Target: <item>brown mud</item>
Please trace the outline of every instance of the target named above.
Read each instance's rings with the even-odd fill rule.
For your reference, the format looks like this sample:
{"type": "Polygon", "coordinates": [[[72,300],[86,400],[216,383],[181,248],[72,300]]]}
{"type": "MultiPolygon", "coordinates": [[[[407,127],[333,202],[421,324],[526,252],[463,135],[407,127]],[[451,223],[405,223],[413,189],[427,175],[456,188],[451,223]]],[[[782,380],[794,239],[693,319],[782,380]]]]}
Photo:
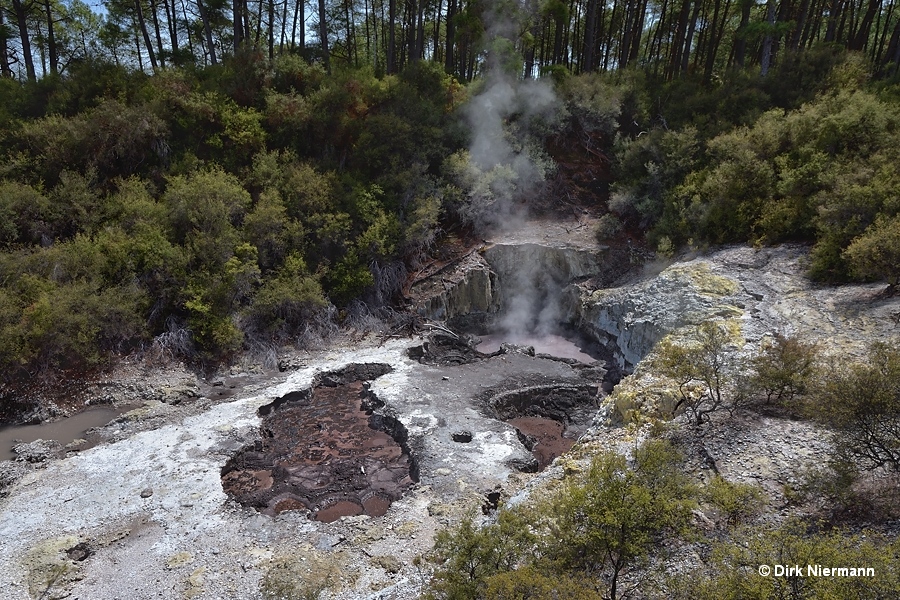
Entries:
{"type": "Polygon", "coordinates": [[[514,426],[527,449],[534,455],[538,462],[538,470],[543,470],[552,463],[554,459],[568,451],[574,444],[576,440],[565,437],[566,427],[563,423],[552,419],[541,417],[520,417],[507,421],[510,425],[514,426]]]}
{"type": "Polygon", "coordinates": [[[330,522],[340,517],[362,514],[381,516],[417,479],[415,462],[401,443],[405,441],[396,423],[385,417],[372,414],[378,400],[371,398],[365,383],[359,380],[344,383],[353,374],[340,373],[323,376],[319,384],[311,390],[291,393],[262,409],[262,440],[240,451],[222,470],[223,489],[242,504],[254,507],[266,514],[275,515],[288,510],[309,510],[313,519],[330,522]]]}

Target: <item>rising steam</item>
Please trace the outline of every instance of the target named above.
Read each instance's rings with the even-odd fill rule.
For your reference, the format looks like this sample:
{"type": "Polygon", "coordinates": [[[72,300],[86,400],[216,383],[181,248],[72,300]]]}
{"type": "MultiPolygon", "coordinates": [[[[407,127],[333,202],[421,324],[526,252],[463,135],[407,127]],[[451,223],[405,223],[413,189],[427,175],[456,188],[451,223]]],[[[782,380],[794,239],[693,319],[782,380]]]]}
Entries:
{"type": "Polygon", "coordinates": [[[509,39],[518,28],[511,16],[499,16],[496,11],[488,13],[488,33],[491,50],[488,54],[487,67],[482,89],[469,101],[464,114],[472,136],[468,153],[450,158],[449,165],[466,196],[460,211],[462,218],[483,231],[490,231],[517,222],[526,216],[528,202],[540,194],[547,176],[553,169],[553,163],[541,149],[540,128],[555,117],[560,105],[551,86],[543,80],[521,79],[521,61],[516,57],[509,39]]]}
{"type": "MultiPolygon", "coordinates": [[[[560,104],[551,85],[547,81],[521,78],[522,62],[515,54],[511,40],[521,29],[510,16],[503,16],[497,10],[490,12],[488,30],[490,47],[483,87],[468,103],[465,114],[472,136],[467,156],[456,165],[462,188],[468,192],[467,212],[464,216],[488,235],[506,227],[515,227],[528,216],[528,205],[545,191],[545,181],[556,165],[542,150],[545,128],[558,117],[560,104]]],[[[564,282],[558,281],[561,274],[543,259],[541,249],[535,247],[524,252],[516,264],[504,270],[502,283],[504,304],[503,316],[498,324],[511,339],[524,339],[530,336],[546,336],[558,330],[561,315],[559,300],[564,282]]]]}

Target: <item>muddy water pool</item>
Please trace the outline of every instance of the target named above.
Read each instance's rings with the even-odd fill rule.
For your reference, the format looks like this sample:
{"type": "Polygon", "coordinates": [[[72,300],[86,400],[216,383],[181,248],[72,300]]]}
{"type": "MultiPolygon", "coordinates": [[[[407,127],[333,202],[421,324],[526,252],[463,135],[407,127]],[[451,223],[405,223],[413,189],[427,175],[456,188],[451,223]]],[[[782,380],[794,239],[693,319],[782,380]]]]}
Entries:
{"type": "MultiPolygon", "coordinates": [[[[18,442],[32,442],[38,439],[51,440],[56,440],[63,446],[83,437],[88,429],[104,425],[125,411],[108,407],[96,407],[58,421],[35,425],[7,426],[0,428],[0,460],[11,460],[16,456],[12,449],[18,442]]],[[[82,444],[79,449],[89,448],[90,444],[82,444]]]]}
{"type": "Polygon", "coordinates": [[[509,343],[518,345],[533,346],[536,353],[574,359],[587,364],[600,359],[600,357],[589,354],[582,343],[567,338],[558,334],[525,334],[494,333],[480,336],[481,342],[477,347],[478,352],[489,353],[499,351],[501,343],[509,343]]]}

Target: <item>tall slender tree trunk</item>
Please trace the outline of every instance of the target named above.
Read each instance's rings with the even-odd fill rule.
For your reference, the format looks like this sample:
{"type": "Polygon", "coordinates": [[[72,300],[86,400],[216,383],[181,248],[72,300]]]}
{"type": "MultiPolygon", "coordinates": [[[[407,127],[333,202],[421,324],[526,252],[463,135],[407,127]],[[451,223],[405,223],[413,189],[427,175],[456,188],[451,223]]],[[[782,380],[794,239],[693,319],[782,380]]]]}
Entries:
{"type": "MultiPolygon", "coordinates": [[[[239,50],[244,38],[243,15],[243,4],[242,0],[232,0],[232,20],[233,42],[233,49],[236,54],[239,50]]],[[[204,18],[204,28],[207,24],[207,22],[204,18]]]]}
{"type": "Polygon", "coordinates": [[[387,72],[390,74],[396,73],[396,35],[395,31],[396,25],[396,0],[389,0],[389,20],[388,35],[387,58],[387,72]]]}
{"type": "Polygon", "coordinates": [[[880,0],[870,0],[866,12],[861,21],[849,49],[861,51],[864,50],[871,35],[872,25],[875,18],[876,12],[880,12],[881,4],[880,0]]]}
{"type": "Polygon", "coordinates": [[[148,55],[152,69],[155,73],[158,69],[158,64],[149,33],[145,22],[141,0],[135,0],[134,3],[138,23],[148,55]]]}
{"type": "Polygon", "coordinates": [[[771,63],[773,52],[774,34],[776,14],[776,8],[774,0],[769,0],[767,4],[767,30],[763,39],[762,46],[762,50],[760,64],[760,73],[762,77],[767,76],[771,63]]]}
{"type": "Polygon", "coordinates": [[[157,45],[157,56],[161,67],[165,67],[164,55],[165,49],[162,42],[161,30],[159,25],[158,12],[158,8],[155,0],[150,0],[151,11],[157,45]]]}
{"type": "MultiPolygon", "coordinates": [[[[9,50],[6,35],[0,35],[0,76],[7,78],[12,78],[12,69],[10,63],[9,50]]],[[[5,24],[4,11],[0,9],[0,30],[5,30],[5,24]]]]}
{"type": "Polygon", "coordinates": [[[673,42],[667,60],[668,67],[666,73],[666,80],[674,79],[680,68],[681,62],[681,56],[686,34],[691,5],[690,0],[683,0],[674,32],[673,42]]]}
{"type": "Polygon", "coordinates": [[[268,43],[268,56],[270,61],[274,59],[274,43],[275,13],[274,0],[268,0],[268,35],[267,39],[268,43]]]}
{"type": "Polygon", "coordinates": [[[443,6],[443,0],[438,0],[436,7],[435,17],[433,22],[434,24],[433,51],[432,61],[437,62],[441,62],[440,26],[442,18],[443,6]]]}
{"type": "Polygon", "coordinates": [[[891,1],[890,5],[884,19],[884,25],[881,29],[879,40],[877,44],[877,48],[874,49],[873,60],[876,64],[881,62],[887,37],[895,6],[895,1],[891,1]]]}
{"type": "Polygon", "coordinates": [[[217,65],[217,59],[208,12],[201,0],[197,0],[197,4],[203,26],[207,49],[210,59],[210,65],[217,65]]]}
{"type": "Polygon", "coordinates": [[[325,69],[330,75],[330,59],[327,32],[325,1],[323,0],[318,0],[319,24],[319,34],[325,69]]]}
{"type": "MultiPolygon", "coordinates": [[[[188,49],[191,55],[195,57],[192,38],[190,28],[186,26],[187,35],[188,49]]],[[[185,24],[190,23],[188,17],[184,0],[181,0],[181,5],[185,24]]],[[[173,0],[173,15],[175,9],[173,0]]]]}
{"type": "MultiPolygon", "coordinates": [[[[639,0],[637,10],[635,17],[635,25],[634,29],[636,34],[632,37],[631,50],[629,54],[629,62],[636,60],[639,56],[647,9],[647,0],[639,0]]],[[[698,5],[702,3],[699,1],[698,5]]]]}
{"type": "Polygon", "coordinates": [[[279,43],[279,55],[283,54],[287,45],[286,42],[287,29],[288,17],[287,13],[288,7],[288,0],[283,0],[281,16],[281,29],[279,43]]]}
{"type": "Polygon", "coordinates": [[[832,0],[829,9],[829,15],[825,37],[825,42],[830,42],[835,41],[835,36],[837,31],[838,19],[841,17],[843,4],[842,0],[832,0]]]}
{"type": "Polygon", "coordinates": [[[263,27],[262,26],[263,21],[262,20],[263,8],[266,0],[258,0],[258,10],[256,20],[256,25],[253,48],[257,50],[260,46],[260,40],[262,32],[263,27]]]}
{"type": "Polygon", "coordinates": [[[25,65],[27,78],[32,81],[36,81],[36,74],[30,40],[30,34],[28,29],[27,14],[31,7],[31,3],[23,4],[21,0],[12,0],[13,11],[16,17],[17,23],[19,30],[22,49],[22,55],[25,65]]]}
{"type": "Polygon", "coordinates": [[[745,63],[747,42],[746,37],[746,31],[748,27],[751,9],[753,5],[753,0],[740,0],[741,19],[736,32],[736,38],[734,46],[734,64],[743,69],[745,63]]]}
{"type": "Polygon", "coordinates": [[[800,42],[803,36],[803,32],[805,29],[809,13],[810,0],[803,0],[801,4],[795,28],[789,41],[789,48],[795,51],[799,48],[800,42]]]}
{"type": "Polygon", "coordinates": [[[695,2],[693,11],[688,24],[688,30],[686,34],[685,39],[680,70],[681,73],[686,73],[688,70],[693,40],[700,9],[703,3],[701,2],[695,2]]]}
{"type": "Polygon", "coordinates": [[[424,30],[424,12],[425,4],[424,0],[417,0],[416,32],[415,55],[414,60],[418,61],[424,58],[425,33],[424,30]]]}
{"type": "MultiPolygon", "coordinates": [[[[445,71],[450,74],[455,74],[454,63],[454,48],[456,31],[455,30],[455,17],[457,10],[457,4],[458,0],[448,0],[447,16],[446,21],[445,60],[445,71]]],[[[532,64],[533,62],[533,50],[532,52],[532,64]]]]}
{"type": "Polygon", "coordinates": [[[58,73],[58,50],[55,37],[54,26],[54,18],[52,12],[52,4],[50,0],[45,0],[44,6],[47,24],[47,34],[46,38],[47,44],[50,71],[53,75],[58,73]]]}
{"type": "Polygon", "coordinates": [[[654,76],[658,75],[660,66],[663,60],[662,49],[663,32],[667,24],[669,13],[668,7],[669,5],[668,0],[663,0],[654,34],[651,39],[646,58],[647,62],[652,62],[654,66],[654,76]]]}
{"type": "Polygon", "coordinates": [[[133,15],[132,22],[134,35],[134,39],[139,68],[140,72],[145,72],[144,67],[139,36],[138,31],[139,28],[136,19],[133,15]]]}
{"type": "Polygon", "coordinates": [[[176,12],[174,0],[171,3],[171,8],[169,0],[164,0],[164,6],[166,13],[167,28],[169,33],[170,42],[173,55],[178,51],[179,47],[177,31],[176,12]]]}
{"type": "Polygon", "coordinates": [[[583,57],[581,67],[581,72],[589,72],[594,70],[594,61],[596,45],[597,21],[597,11],[598,0],[588,0],[586,17],[584,23],[584,38],[582,54],[583,57]]]}
{"type": "Polygon", "coordinates": [[[299,49],[305,49],[305,37],[306,33],[305,26],[305,0],[296,0],[293,22],[291,40],[291,48],[294,49],[298,39],[297,35],[298,21],[300,33],[299,38],[299,49]]]}

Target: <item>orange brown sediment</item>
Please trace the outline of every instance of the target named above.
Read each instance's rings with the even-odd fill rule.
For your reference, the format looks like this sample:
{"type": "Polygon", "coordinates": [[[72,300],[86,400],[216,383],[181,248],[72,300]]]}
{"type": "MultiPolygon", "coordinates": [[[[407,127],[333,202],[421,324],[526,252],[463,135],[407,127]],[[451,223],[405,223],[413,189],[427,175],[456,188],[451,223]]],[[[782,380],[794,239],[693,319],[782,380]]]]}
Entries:
{"type": "Polygon", "coordinates": [[[288,510],[310,510],[314,519],[329,522],[343,516],[366,514],[379,517],[416,480],[414,460],[395,438],[371,425],[385,426],[385,417],[375,418],[367,402],[367,392],[362,381],[343,382],[347,377],[330,378],[308,393],[292,393],[263,408],[262,439],[234,456],[222,470],[223,490],[241,503],[272,515],[288,510]]]}
{"type": "Polygon", "coordinates": [[[538,469],[542,470],[551,464],[554,459],[568,451],[575,444],[574,440],[564,437],[566,428],[563,423],[549,418],[539,417],[519,417],[507,421],[526,439],[532,441],[529,449],[538,461],[538,469]]]}

